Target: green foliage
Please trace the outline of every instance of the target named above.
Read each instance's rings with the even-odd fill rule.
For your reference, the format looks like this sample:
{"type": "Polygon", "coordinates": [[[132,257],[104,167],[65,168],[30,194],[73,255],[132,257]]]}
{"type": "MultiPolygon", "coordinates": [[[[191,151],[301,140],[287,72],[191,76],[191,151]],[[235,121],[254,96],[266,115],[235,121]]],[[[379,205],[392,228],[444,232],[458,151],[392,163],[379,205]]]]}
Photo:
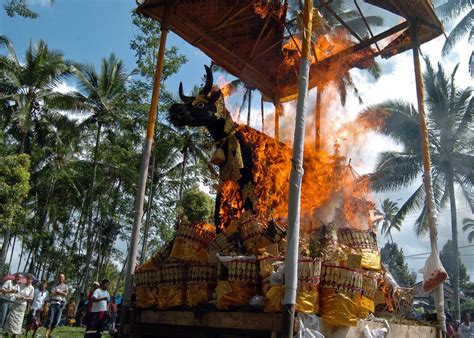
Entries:
{"type": "Polygon", "coordinates": [[[395,230],[400,231],[401,225],[401,221],[395,219],[395,216],[399,210],[397,203],[389,199],[385,199],[382,203],[381,208],[384,216],[382,220],[376,225],[381,227],[381,233],[389,237],[391,241],[393,241],[392,236],[392,231],[395,230]]]}
{"type": "Polygon", "coordinates": [[[12,155],[4,157],[0,157],[0,223],[3,229],[6,227],[12,227],[14,224],[14,220],[22,214],[24,210],[22,204],[24,200],[27,196],[30,189],[29,181],[30,177],[29,169],[30,167],[30,160],[29,156],[25,154],[19,155],[12,155]]]}
{"type": "MultiPolygon", "coordinates": [[[[443,265],[447,272],[449,277],[448,282],[452,287],[451,283],[454,273],[454,268],[453,270],[454,265],[453,248],[452,241],[448,240],[440,252],[440,258],[443,265]]],[[[458,252],[459,279],[459,284],[460,288],[464,288],[467,284],[465,284],[469,282],[470,276],[467,272],[467,267],[463,264],[458,252]]]]}
{"type": "MultiPolygon", "coordinates": [[[[145,78],[152,79],[154,78],[157,59],[156,59],[161,37],[160,26],[159,22],[150,18],[138,15],[134,11],[132,14],[132,23],[138,28],[139,32],[130,43],[131,49],[135,51],[135,55],[137,59],[137,65],[140,71],[140,75],[145,78]]],[[[178,49],[173,46],[166,48],[163,70],[162,77],[162,83],[171,75],[179,71],[182,65],[187,62],[187,57],[179,53],[178,49]]]]}
{"type": "Polygon", "coordinates": [[[467,238],[470,244],[474,239],[474,219],[468,218],[464,218],[463,221],[463,232],[467,234],[467,238]]]}
{"type": "Polygon", "coordinates": [[[394,243],[387,242],[381,250],[381,259],[393,276],[398,283],[402,286],[411,286],[415,283],[416,279],[416,273],[408,271],[408,266],[406,262],[403,254],[403,250],[398,248],[398,244],[394,243]]]}
{"type": "Polygon", "coordinates": [[[25,18],[29,18],[34,19],[38,17],[38,14],[30,9],[26,3],[26,0],[9,0],[4,6],[4,8],[8,16],[13,17],[17,15],[21,16],[25,18]]]}
{"type": "Polygon", "coordinates": [[[201,221],[208,222],[212,219],[213,215],[214,207],[214,202],[212,198],[207,194],[199,189],[197,186],[193,186],[193,187],[185,191],[179,204],[179,215],[184,218],[188,221],[192,223],[203,222],[201,221]]]}
{"type": "Polygon", "coordinates": [[[462,312],[466,312],[473,313],[474,311],[474,299],[471,299],[461,304],[461,310],[462,312]]]}

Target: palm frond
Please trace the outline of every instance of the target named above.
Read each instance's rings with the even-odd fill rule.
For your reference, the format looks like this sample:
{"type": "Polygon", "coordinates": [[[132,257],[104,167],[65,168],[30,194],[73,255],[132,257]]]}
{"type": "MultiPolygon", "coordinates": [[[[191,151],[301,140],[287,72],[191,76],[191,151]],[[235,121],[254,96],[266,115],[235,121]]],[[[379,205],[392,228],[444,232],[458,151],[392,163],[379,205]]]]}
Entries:
{"type": "Polygon", "coordinates": [[[444,44],[442,51],[442,55],[445,56],[449,54],[449,53],[460,40],[468,33],[472,34],[474,15],[474,9],[471,9],[461,20],[453,29],[448,36],[444,44]]]}
{"type": "Polygon", "coordinates": [[[421,157],[417,155],[388,151],[380,154],[377,162],[376,173],[378,178],[372,183],[371,187],[376,191],[385,191],[407,187],[416,180],[421,172],[421,157]]]}
{"type": "Polygon", "coordinates": [[[378,104],[369,106],[362,111],[357,118],[357,122],[362,124],[367,128],[384,134],[391,137],[405,146],[407,150],[414,152],[419,152],[420,148],[420,141],[418,121],[418,113],[413,105],[409,102],[397,100],[391,100],[378,104]]]}

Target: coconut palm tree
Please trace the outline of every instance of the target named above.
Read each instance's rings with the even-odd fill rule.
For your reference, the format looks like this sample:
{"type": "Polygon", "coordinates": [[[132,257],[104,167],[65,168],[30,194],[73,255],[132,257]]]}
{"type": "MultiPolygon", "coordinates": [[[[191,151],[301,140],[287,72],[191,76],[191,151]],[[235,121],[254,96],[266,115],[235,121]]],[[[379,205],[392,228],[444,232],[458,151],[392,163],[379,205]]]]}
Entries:
{"type": "Polygon", "coordinates": [[[381,205],[383,215],[383,219],[376,225],[381,225],[381,233],[388,237],[389,237],[390,242],[393,242],[392,233],[393,229],[394,230],[400,231],[401,225],[401,220],[395,220],[394,218],[397,213],[399,209],[397,202],[392,201],[389,199],[384,199],[381,205]]]}
{"type": "Polygon", "coordinates": [[[458,18],[461,14],[465,13],[461,20],[455,25],[449,34],[444,44],[442,51],[443,55],[445,56],[450,53],[458,42],[467,35],[470,42],[474,35],[473,25],[474,19],[474,8],[471,0],[448,0],[436,8],[436,11],[444,21],[446,23],[458,18]]]}
{"type": "Polygon", "coordinates": [[[472,242],[474,239],[474,219],[468,218],[464,218],[463,221],[463,228],[462,228],[464,232],[468,232],[467,236],[469,243],[473,243],[472,242]]]}
{"type": "MultiPolygon", "coordinates": [[[[454,255],[457,263],[458,251],[458,232],[456,208],[455,183],[461,190],[465,198],[474,211],[474,200],[471,190],[474,180],[474,157],[468,145],[472,144],[473,130],[472,118],[474,111],[474,101],[471,87],[463,89],[456,87],[455,78],[457,67],[448,76],[440,63],[436,70],[427,58],[424,76],[426,105],[428,110],[428,126],[431,145],[433,189],[436,206],[439,211],[449,200],[451,215],[451,225],[454,255]]],[[[359,114],[359,121],[368,127],[394,138],[405,148],[401,151],[384,151],[378,159],[377,170],[381,178],[373,183],[373,188],[380,191],[406,188],[414,183],[418,183],[422,168],[418,113],[413,105],[405,101],[390,100],[367,108],[359,114]]],[[[414,192],[404,203],[394,217],[395,222],[402,220],[409,212],[422,209],[415,223],[415,230],[418,236],[427,231],[427,214],[425,206],[425,192],[421,183],[414,192]]],[[[457,267],[453,282],[455,297],[455,315],[459,319],[459,272],[457,267]]]]}
{"type": "Polygon", "coordinates": [[[5,90],[0,97],[0,111],[4,116],[4,125],[10,125],[10,131],[19,142],[19,153],[31,152],[32,127],[43,115],[48,113],[49,103],[59,105],[64,109],[69,109],[74,99],[70,95],[57,93],[56,87],[70,74],[69,62],[65,61],[61,52],[49,49],[45,42],[41,40],[36,44],[30,44],[25,54],[24,62],[20,62],[9,39],[4,36],[0,36],[0,46],[4,47],[8,53],[0,55],[0,86],[5,90]]]}
{"type": "MultiPolygon", "coordinates": [[[[84,111],[90,112],[90,116],[84,120],[83,125],[90,127],[95,127],[95,140],[92,152],[92,174],[86,206],[88,214],[88,229],[87,234],[91,234],[93,225],[92,216],[95,194],[95,187],[99,155],[99,151],[103,129],[113,126],[123,111],[127,82],[131,76],[137,72],[126,73],[122,60],[116,58],[114,54],[111,54],[108,59],[102,59],[100,73],[95,70],[94,66],[79,64],[73,66],[72,70],[77,79],[79,91],[75,93],[76,100],[82,104],[77,107],[84,111]]],[[[89,260],[94,250],[92,236],[90,236],[87,247],[87,256],[89,260]]],[[[88,274],[90,261],[86,263],[86,274],[88,274]]],[[[84,283],[88,283],[87,278],[84,278],[84,283]]]]}

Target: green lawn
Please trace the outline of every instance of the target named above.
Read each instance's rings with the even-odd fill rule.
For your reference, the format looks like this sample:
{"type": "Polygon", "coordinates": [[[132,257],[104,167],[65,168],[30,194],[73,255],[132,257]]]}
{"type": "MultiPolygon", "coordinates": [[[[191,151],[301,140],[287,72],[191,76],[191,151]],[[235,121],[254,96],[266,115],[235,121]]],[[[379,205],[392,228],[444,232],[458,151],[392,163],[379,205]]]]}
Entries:
{"type": "MultiPolygon", "coordinates": [[[[53,333],[53,337],[64,338],[71,338],[84,337],[84,333],[85,329],[76,327],[61,326],[56,328],[53,333]]],[[[37,333],[41,337],[45,337],[46,328],[40,328],[37,333]]],[[[101,337],[110,337],[108,334],[104,333],[101,337]]],[[[31,336],[31,332],[30,335],[28,336],[31,336]]]]}

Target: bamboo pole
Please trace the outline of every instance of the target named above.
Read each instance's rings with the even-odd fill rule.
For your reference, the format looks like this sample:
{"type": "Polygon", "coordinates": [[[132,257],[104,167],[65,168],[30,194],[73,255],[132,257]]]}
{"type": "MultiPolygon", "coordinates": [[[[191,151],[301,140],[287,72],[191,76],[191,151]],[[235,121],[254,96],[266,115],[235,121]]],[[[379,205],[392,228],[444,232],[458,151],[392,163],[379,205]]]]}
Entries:
{"type": "Polygon", "coordinates": [[[130,245],[125,275],[125,287],[121,318],[120,336],[125,337],[129,336],[129,328],[131,311],[131,301],[133,289],[133,276],[136,264],[141,223],[144,205],[144,198],[150,158],[159,100],[161,78],[164,62],[164,56],[168,31],[169,18],[175,1],[169,1],[165,3],[163,18],[161,24],[161,35],[154,80],[152,96],[148,118],[147,131],[143,150],[138,189],[136,198],[134,223],[130,241],[130,245]]]}
{"type": "Polygon", "coordinates": [[[274,100],[275,113],[274,120],[274,137],[278,142],[279,140],[279,120],[281,113],[282,106],[280,102],[280,100],[279,98],[274,100]]]}
{"type": "MultiPolygon", "coordinates": [[[[430,152],[429,145],[429,138],[426,121],[426,115],[424,103],[424,85],[422,77],[421,66],[419,52],[419,43],[417,31],[417,22],[412,22],[410,26],[410,31],[412,40],[412,44],[416,86],[418,106],[420,131],[424,177],[423,181],[426,197],[426,204],[430,237],[431,252],[438,255],[437,242],[437,218],[432,184],[430,152]]],[[[446,331],[446,319],[444,309],[444,297],[443,282],[434,290],[435,303],[438,321],[443,331],[446,331]]]]}
{"type": "Polygon", "coordinates": [[[302,46],[302,52],[300,60],[300,65],[297,106],[293,147],[293,156],[289,190],[288,213],[288,220],[287,243],[285,261],[285,286],[282,337],[287,338],[293,337],[296,296],[297,286],[298,264],[299,240],[300,207],[301,185],[303,174],[303,161],[305,130],[305,119],[306,101],[308,89],[310,61],[310,45],[312,29],[312,19],[313,5],[312,0],[306,0],[304,3],[303,22],[304,26],[302,46]]]}

